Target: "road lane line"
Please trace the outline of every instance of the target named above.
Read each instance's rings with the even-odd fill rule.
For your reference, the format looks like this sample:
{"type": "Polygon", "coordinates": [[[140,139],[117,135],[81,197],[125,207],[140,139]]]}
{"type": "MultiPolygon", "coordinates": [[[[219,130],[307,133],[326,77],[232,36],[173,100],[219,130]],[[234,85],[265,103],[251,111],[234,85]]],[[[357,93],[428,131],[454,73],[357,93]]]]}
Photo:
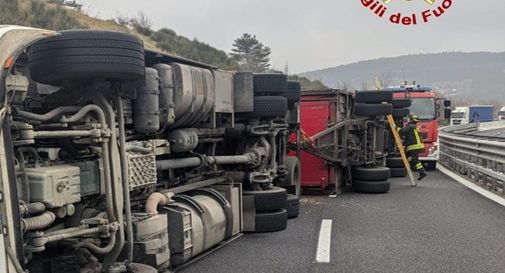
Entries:
{"type": "Polygon", "coordinates": [[[330,254],[331,240],[332,220],[330,219],[323,219],[322,221],[320,230],[318,243],[316,257],[316,262],[321,263],[329,263],[330,261],[330,254]]]}
{"type": "Polygon", "coordinates": [[[503,206],[505,206],[505,199],[493,193],[488,191],[459,175],[455,173],[454,173],[443,166],[439,165],[436,168],[448,176],[467,187],[474,191],[491,200],[503,206]]]}

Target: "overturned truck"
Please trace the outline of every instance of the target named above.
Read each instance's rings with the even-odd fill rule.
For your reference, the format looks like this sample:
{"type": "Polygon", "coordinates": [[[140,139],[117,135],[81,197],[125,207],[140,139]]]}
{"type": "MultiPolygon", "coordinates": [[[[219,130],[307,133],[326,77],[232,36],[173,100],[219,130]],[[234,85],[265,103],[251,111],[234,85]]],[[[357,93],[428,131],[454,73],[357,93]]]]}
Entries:
{"type": "Polygon", "coordinates": [[[318,90],[304,91],[301,95],[300,111],[301,115],[300,132],[295,140],[291,137],[291,144],[299,144],[287,146],[293,149],[297,148],[300,155],[302,166],[301,186],[306,190],[329,190],[330,192],[341,193],[349,189],[364,193],[387,193],[390,187],[391,168],[384,167],[390,139],[386,127],[386,115],[393,114],[393,92],[373,91],[364,91],[352,92],[341,90],[329,89],[327,90],[318,90]]]}
{"type": "Polygon", "coordinates": [[[58,32],[3,25],[0,29],[1,97],[0,121],[1,125],[0,150],[0,220],[3,226],[0,238],[0,271],[41,273],[66,272],[162,272],[180,267],[245,232],[266,232],[286,229],[288,217],[297,217],[299,210],[298,204],[300,164],[296,157],[287,157],[287,145],[290,127],[286,119],[296,120],[300,88],[296,83],[288,83],[286,75],[272,74],[230,73],[209,65],[162,53],[144,49],[143,42],[127,34],[99,31],[66,31],[58,32]]]}

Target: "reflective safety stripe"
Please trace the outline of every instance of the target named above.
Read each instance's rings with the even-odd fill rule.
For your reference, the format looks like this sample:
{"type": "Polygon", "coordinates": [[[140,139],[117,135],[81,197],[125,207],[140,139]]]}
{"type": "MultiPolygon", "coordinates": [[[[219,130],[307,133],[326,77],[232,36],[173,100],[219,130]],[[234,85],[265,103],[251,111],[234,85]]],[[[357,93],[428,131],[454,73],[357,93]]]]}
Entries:
{"type": "Polygon", "coordinates": [[[424,149],[424,144],[421,139],[420,134],[420,132],[418,128],[415,128],[413,131],[416,142],[416,144],[410,145],[407,147],[407,151],[420,150],[424,149]]]}
{"type": "Polygon", "coordinates": [[[406,150],[409,151],[419,150],[423,150],[424,148],[424,144],[423,143],[419,144],[409,145],[406,150]]]}
{"type": "Polygon", "coordinates": [[[422,144],[423,143],[420,136],[420,132],[418,128],[416,127],[414,130],[414,134],[416,139],[416,143],[418,144],[422,144]]]}
{"type": "Polygon", "coordinates": [[[419,164],[415,164],[417,165],[415,166],[417,170],[419,170],[423,169],[423,167],[422,163],[417,163],[419,164]]]}

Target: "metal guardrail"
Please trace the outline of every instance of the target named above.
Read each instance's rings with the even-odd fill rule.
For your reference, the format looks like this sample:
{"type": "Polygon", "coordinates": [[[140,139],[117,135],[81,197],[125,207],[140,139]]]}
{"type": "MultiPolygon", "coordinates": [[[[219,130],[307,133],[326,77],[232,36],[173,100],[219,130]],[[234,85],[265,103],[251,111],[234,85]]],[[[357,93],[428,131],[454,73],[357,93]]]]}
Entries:
{"type": "MultiPolygon", "coordinates": [[[[471,124],[467,125],[449,126],[441,129],[439,133],[440,149],[440,156],[439,163],[449,169],[453,172],[465,177],[474,183],[492,192],[505,196],[505,139],[479,135],[479,124],[471,124]]],[[[502,128],[505,132],[505,127],[502,128]]]]}

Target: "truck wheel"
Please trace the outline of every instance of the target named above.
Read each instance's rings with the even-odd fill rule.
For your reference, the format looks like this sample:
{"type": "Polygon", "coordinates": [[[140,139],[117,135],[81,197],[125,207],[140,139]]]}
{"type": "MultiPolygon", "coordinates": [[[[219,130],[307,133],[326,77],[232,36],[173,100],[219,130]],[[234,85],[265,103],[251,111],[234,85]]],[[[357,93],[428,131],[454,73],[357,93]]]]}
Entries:
{"type": "Polygon", "coordinates": [[[400,157],[397,157],[393,158],[386,158],[386,166],[390,168],[404,168],[404,166],[403,159],[400,157]]]}
{"type": "Polygon", "coordinates": [[[354,106],[354,114],[360,116],[383,116],[388,115],[392,113],[393,109],[391,104],[372,104],[356,103],[354,106]]]}
{"type": "Polygon", "coordinates": [[[286,207],[288,219],[297,218],[300,212],[300,206],[299,197],[295,195],[289,194],[288,193],[287,202],[287,209],[286,207]]]}
{"type": "Polygon", "coordinates": [[[254,111],[247,113],[238,113],[236,116],[246,118],[268,118],[281,117],[285,117],[287,112],[287,101],[286,97],[278,96],[254,96],[254,111]]]}
{"type": "Polygon", "coordinates": [[[353,169],[353,179],[367,181],[383,181],[388,179],[391,177],[391,173],[390,168],[386,167],[367,168],[359,167],[358,167],[353,169]]]}
{"type": "Polygon", "coordinates": [[[275,211],[281,209],[285,209],[287,206],[287,190],[279,187],[272,187],[272,189],[260,191],[243,191],[243,195],[254,196],[255,201],[255,208],[256,212],[262,212],[275,211]]]}
{"type": "Polygon", "coordinates": [[[34,81],[47,84],[60,85],[65,81],[74,80],[92,79],[97,78],[114,80],[123,82],[136,80],[144,76],[145,67],[143,42],[134,36],[122,33],[103,31],[74,31],[62,31],[60,35],[54,35],[33,44],[28,50],[28,59],[30,75],[34,81]]]}
{"type": "Polygon", "coordinates": [[[435,161],[430,161],[428,162],[423,162],[426,170],[431,171],[436,170],[437,162],[435,161]]]}
{"type": "Polygon", "coordinates": [[[412,102],[410,99],[393,99],[392,104],[394,109],[395,108],[406,108],[411,106],[412,102]]]}
{"type": "Polygon", "coordinates": [[[406,177],[407,175],[407,170],[404,168],[391,168],[391,177],[406,177]]]}
{"type": "Polygon", "coordinates": [[[355,192],[364,193],[387,193],[390,189],[390,182],[389,180],[383,181],[368,181],[354,180],[352,184],[353,189],[355,192]]]}
{"type": "Polygon", "coordinates": [[[274,212],[256,213],[255,222],[255,232],[269,232],[280,231],[286,229],[288,216],[286,209],[282,209],[274,212]]]}
{"type": "Polygon", "coordinates": [[[393,109],[392,114],[395,119],[401,119],[408,116],[410,113],[410,109],[406,108],[395,108],[397,109],[393,109]]]}
{"type": "Polygon", "coordinates": [[[298,158],[293,156],[288,156],[286,159],[286,164],[287,174],[285,179],[281,185],[283,187],[293,187],[295,192],[291,193],[299,197],[301,194],[301,171],[300,162],[298,158]]]}
{"type": "Polygon", "coordinates": [[[150,266],[143,264],[135,263],[131,263],[128,267],[127,272],[130,273],[157,273],[158,271],[158,270],[150,266]]]}
{"type": "Polygon", "coordinates": [[[283,95],[286,93],[288,84],[287,81],[287,75],[281,74],[266,73],[264,74],[254,74],[253,79],[254,87],[254,93],[262,95],[264,94],[279,95],[283,95]]]}
{"type": "Polygon", "coordinates": [[[357,91],[355,95],[355,101],[358,103],[375,103],[379,104],[384,102],[388,102],[388,103],[392,102],[393,98],[393,94],[392,92],[384,91],[357,91]]]}
{"type": "Polygon", "coordinates": [[[294,81],[288,81],[287,86],[287,90],[286,95],[288,102],[288,104],[290,107],[294,105],[294,103],[299,102],[300,100],[301,90],[301,86],[300,82],[294,81]]]}

